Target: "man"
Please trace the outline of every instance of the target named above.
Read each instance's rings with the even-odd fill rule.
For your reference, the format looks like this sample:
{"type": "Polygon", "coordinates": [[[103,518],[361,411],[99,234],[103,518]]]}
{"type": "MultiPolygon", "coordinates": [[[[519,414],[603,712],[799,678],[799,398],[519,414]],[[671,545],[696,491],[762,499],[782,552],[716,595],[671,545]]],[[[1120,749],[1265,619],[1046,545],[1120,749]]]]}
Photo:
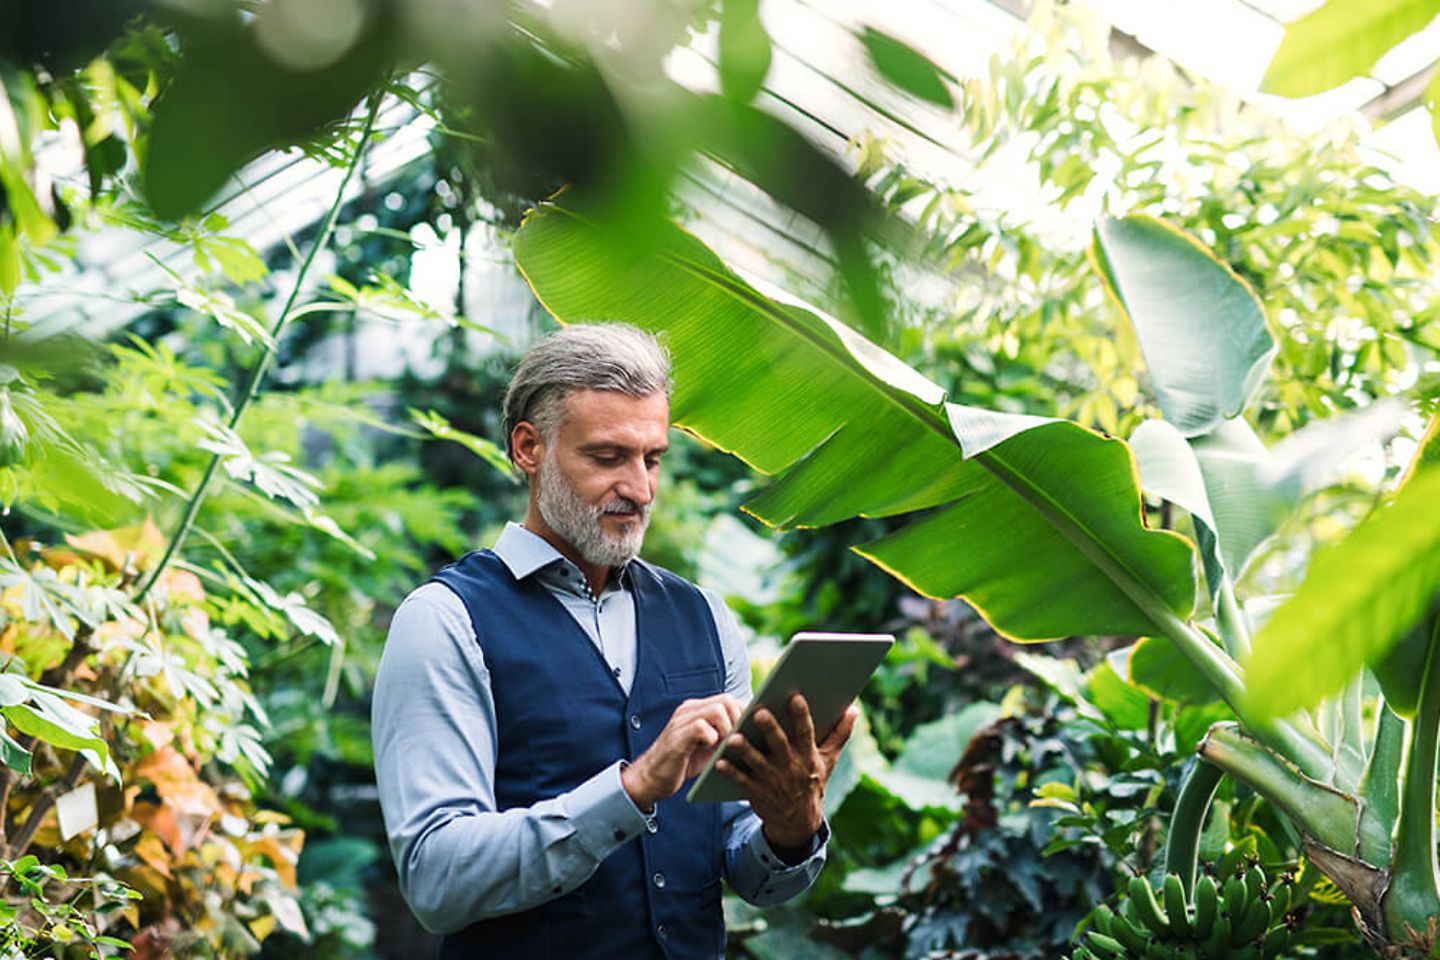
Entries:
{"type": "Polygon", "coordinates": [[[519,365],[504,402],[510,460],[530,479],[524,525],[508,524],[492,549],[470,553],[408,596],[394,617],[375,686],[373,732],[380,798],[403,893],[423,926],[444,936],[443,958],[719,958],[725,943],[719,879],[757,906],[781,902],[808,888],[823,864],[828,829],[823,818],[823,790],[856,717],[854,709],[818,744],[804,700],[793,698],[794,739],[767,712],[760,717],[766,740],[763,752],[730,731],[751,691],[746,648],[734,618],[717,597],[637,558],[654,499],[669,429],[669,361],[653,337],[624,325],[580,325],[556,332],[533,347],[519,365]],[[749,803],[689,804],[678,793],[729,734],[744,768],[721,761],[716,767],[742,787],[749,803]]]}

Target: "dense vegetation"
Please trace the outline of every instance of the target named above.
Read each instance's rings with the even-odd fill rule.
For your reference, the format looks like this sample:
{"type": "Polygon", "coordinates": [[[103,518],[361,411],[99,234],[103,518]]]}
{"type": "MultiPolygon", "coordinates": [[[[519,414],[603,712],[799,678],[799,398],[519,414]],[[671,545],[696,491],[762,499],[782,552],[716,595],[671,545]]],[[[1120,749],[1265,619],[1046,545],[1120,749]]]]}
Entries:
{"type": "Polygon", "coordinates": [[[438,563],[488,539],[523,499],[497,448],[498,404],[511,354],[550,322],[608,316],[664,332],[676,361],[678,442],[646,555],[732,590],[762,671],[780,641],[800,626],[893,630],[902,640],[864,695],[865,717],[827,797],[836,836],[826,874],[801,902],[766,912],[728,904],[732,953],[747,957],[1430,956],[1440,907],[1434,815],[1440,688],[1437,358],[1434,203],[1363,160],[1352,130],[1305,138],[1157,61],[1113,62],[1091,18],[1046,7],[986,75],[959,82],[875,29],[856,36],[890,91],[948,110],[982,185],[997,168],[1025,169],[1041,216],[1020,216],[986,188],[927,180],[897,143],[863,136],[845,165],[755,106],[772,54],[755,2],[656,3],[646,31],[529,6],[441,30],[439,1],[350,5],[346,30],[307,35],[284,1],[260,8],[66,4],[73,30],[21,13],[0,38],[0,500],[0,765],[0,949],[7,956],[413,957],[426,946],[396,896],[374,799],[366,702],[390,609],[438,563]],[[824,229],[832,268],[810,310],[769,299],[677,224],[700,215],[671,190],[695,155],[727,166],[824,229]],[[269,245],[233,229],[220,199],[253,195],[241,165],[282,150],[330,165],[325,208],[269,245]],[[445,243],[535,291],[504,315],[477,314],[473,268],[437,298],[420,265],[445,243]],[[664,78],[661,61],[689,32],[718,23],[718,94],[696,95],[664,78]],[[99,250],[145,250],[143,289],[83,284],[99,250]],[[366,160],[403,123],[428,125],[420,157],[375,180],[366,160]],[[62,297],[82,300],[89,324],[63,336],[52,329],[62,297]]]}

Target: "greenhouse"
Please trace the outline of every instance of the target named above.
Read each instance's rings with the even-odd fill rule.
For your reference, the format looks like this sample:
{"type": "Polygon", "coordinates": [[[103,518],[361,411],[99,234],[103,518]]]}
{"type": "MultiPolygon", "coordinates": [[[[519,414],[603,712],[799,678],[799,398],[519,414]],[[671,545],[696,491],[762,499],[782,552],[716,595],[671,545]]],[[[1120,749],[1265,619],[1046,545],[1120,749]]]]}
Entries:
{"type": "Polygon", "coordinates": [[[1440,0],[711,0],[6,0],[0,22],[0,960],[106,958],[942,960],[1414,960],[1440,956],[1440,278],[1440,0]]]}

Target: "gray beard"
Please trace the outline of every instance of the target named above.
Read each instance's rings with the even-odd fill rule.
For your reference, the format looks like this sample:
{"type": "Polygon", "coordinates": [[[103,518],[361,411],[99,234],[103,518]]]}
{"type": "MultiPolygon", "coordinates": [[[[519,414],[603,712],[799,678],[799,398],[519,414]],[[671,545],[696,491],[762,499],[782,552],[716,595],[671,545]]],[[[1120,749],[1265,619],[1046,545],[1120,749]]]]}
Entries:
{"type": "Polygon", "coordinates": [[[542,459],[537,475],[538,488],[537,505],[540,515],[549,528],[571,545],[588,562],[599,567],[620,567],[639,554],[650,516],[650,504],[642,506],[622,497],[602,507],[586,504],[561,475],[548,454],[542,459]],[[639,520],[631,526],[629,532],[618,537],[609,534],[601,527],[601,517],[607,512],[625,512],[638,510],[639,520]]]}

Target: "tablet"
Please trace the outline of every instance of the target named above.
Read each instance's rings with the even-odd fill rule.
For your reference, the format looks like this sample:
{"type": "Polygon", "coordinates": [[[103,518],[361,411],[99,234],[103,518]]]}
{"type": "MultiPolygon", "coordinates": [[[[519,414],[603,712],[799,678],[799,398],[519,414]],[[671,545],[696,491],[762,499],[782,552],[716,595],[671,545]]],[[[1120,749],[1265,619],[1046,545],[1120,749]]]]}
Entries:
{"type": "MultiPolygon", "coordinates": [[[[737,722],[736,728],[753,743],[763,743],[763,737],[752,716],[762,705],[778,719],[787,736],[793,736],[793,722],[788,705],[791,694],[798,692],[805,696],[814,721],[817,743],[829,734],[894,643],[893,635],[801,632],[790,641],[737,722]]],[[[730,751],[728,743],[713,755],[686,795],[689,802],[713,802],[744,799],[738,787],[715,769],[716,762],[730,751]]]]}

